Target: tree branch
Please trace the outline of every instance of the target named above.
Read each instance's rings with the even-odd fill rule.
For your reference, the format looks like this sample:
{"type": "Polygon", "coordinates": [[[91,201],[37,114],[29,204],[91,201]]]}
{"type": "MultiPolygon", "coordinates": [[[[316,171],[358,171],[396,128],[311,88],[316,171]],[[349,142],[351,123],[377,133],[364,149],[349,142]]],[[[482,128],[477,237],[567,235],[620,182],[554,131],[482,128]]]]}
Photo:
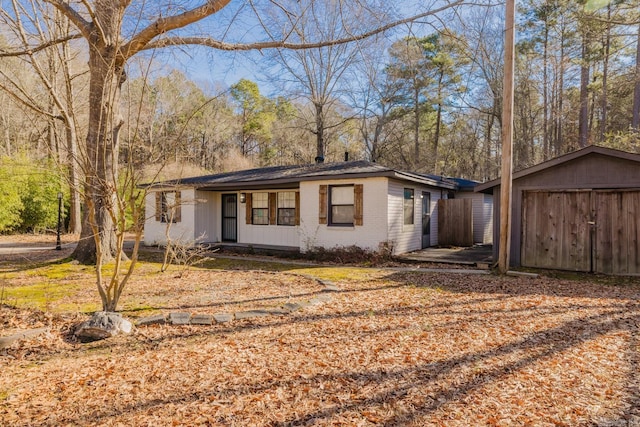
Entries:
{"type": "Polygon", "coordinates": [[[457,0],[442,7],[407,18],[396,21],[370,31],[361,34],[334,40],[303,43],[294,43],[283,40],[278,40],[249,43],[229,43],[204,37],[169,37],[154,41],[150,41],[145,45],[139,48],[139,50],[145,50],[180,45],[200,45],[226,51],[239,51],[256,50],[280,48],[296,50],[319,48],[334,45],[342,44],[362,40],[375,35],[383,33],[393,28],[443,11],[464,4],[466,0],[457,0]]]}
{"type": "Polygon", "coordinates": [[[90,40],[90,35],[91,23],[87,21],[74,9],[67,3],[60,0],[43,0],[52,5],[57,9],[71,21],[79,30],[87,40],[90,40]]]}
{"type": "Polygon", "coordinates": [[[33,54],[46,49],[52,46],[64,43],[69,41],[83,38],[82,34],[73,34],[52,40],[51,40],[32,48],[29,48],[17,51],[5,51],[0,48],[0,58],[15,57],[33,54]]]}
{"type": "Polygon", "coordinates": [[[209,0],[204,4],[181,14],[165,18],[161,17],[150,25],[143,29],[121,48],[124,58],[130,58],[141,50],[146,49],[148,44],[156,37],[162,34],[172,30],[184,27],[214,14],[224,8],[232,0],[209,0]]]}

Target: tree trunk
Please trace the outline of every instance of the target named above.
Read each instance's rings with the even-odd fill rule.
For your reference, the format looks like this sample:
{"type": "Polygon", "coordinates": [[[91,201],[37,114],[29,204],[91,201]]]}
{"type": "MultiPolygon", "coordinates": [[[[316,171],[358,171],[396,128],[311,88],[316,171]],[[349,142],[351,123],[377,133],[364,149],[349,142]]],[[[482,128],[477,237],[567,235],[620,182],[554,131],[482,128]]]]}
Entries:
{"type": "Polygon", "coordinates": [[[440,135],[441,129],[442,107],[442,83],[444,75],[444,71],[441,71],[439,76],[438,83],[438,92],[437,97],[438,101],[437,108],[436,125],[434,138],[433,151],[433,158],[432,162],[433,166],[433,173],[438,174],[438,152],[440,135]]]}
{"type": "Polygon", "coordinates": [[[80,234],[82,229],[81,216],[81,202],[80,195],[81,191],[80,184],[80,167],[78,153],[78,141],[76,121],[71,73],[69,69],[69,64],[71,61],[68,43],[64,43],[62,47],[64,60],[62,66],[65,74],[66,94],[66,106],[67,113],[64,125],[65,127],[67,147],[67,159],[69,178],[70,203],[68,232],[75,234],[80,234]]]}
{"type": "Polygon", "coordinates": [[[607,89],[608,72],[611,38],[611,26],[610,22],[611,18],[611,4],[608,5],[607,27],[605,35],[604,46],[603,71],[602,80],[601,112],[599,132],[599,141],[601,142],[605,140],[608,119],[607,115],[608,111],[608,87],[607,89]]]}
{"type": "Polygon", "coordinates": [[[485,165],[484,170],[483,177],[484,181],[495,178],[493,173],[492,150],[492,138],[493,128],[497,111],[497,106],[495,100],[494,101],[492,111],[487,118],[487,124],[485,136],[485,165]]]}
{"type": "Polygon", "coordinates": [[[315,119],[316,147],[316,162],[323,162],[324,160],[326,147],[325,146],[324,129],[325,131],[324,119],[323,102],[315,102],[315,119]]]}
{"type": "Polygon", "coordinates": [[[580,99],[579,122],[579,132],[578,139],[579,147],[583,148],[587,146],[589,137],[588,133],[589,127],[588,119],[589,111],[589,97],[588,88],[590,76],[590,68],[588,60],[588,46],[587,35],[583,35],[580,75],[580,99]]]}
{"type": "Polygon", "coordinates": [[[560,41],[559,68],[556,92],[557,94],[557,107],[554,112],[555,116],[554,122],[555,130],[554,140],[555,156],[562,154],[564,150],[563,113],[564,115],[564,77],[566,69],[565,54],[565,45],[564,40],[567,34],[565,21],[563,19],[560,41]]]}
{"type": "Polygon", "coordinates": [[[548,51],[549,31],[548,22],[545,22],[544,36],[543,41],[543,160],[548,160],[550,156],[549,120],[549,116],[548,73],[548,51]]]}
{"type": "Polygon", "coordinates": [[[633,99],[632,122],[632,129],[637,132],[640,132],[640,26],[638,29],[638,35],[636,49],[636,62],[635,75],[634,94],[633,99]]]}
{"type": "Polygon", "coordinates": [[[70,208],[69,217],[70,218],[68,231],[69,233],[80,234],[82,230],[81,215],[80,185],[80,174],[78,160],[77,137],[74,124],[65,123],[67,144],[67,159],[69,171],[70,208]]]}
{"type": "Polygon", "coordinates": [[[114,217],[117,211],[114,207],[117,182],[118,137],[122,121],[118,113],[121,86],[124,81],[124,70],[113,53],[117,50],[112,46],[104,46],[100,37],[96,34],[89,44],[90,77],[89,94],[89,127],[86,143],[84,208],[82,231],[80,239],[73,256],[82,263],[107,262],[117,254],[117,246],[114,217]]]}
{"type": "Polygon", "coordinates": [[[420,155],[419,132],[420,121],[419,104],[419,89],[417,89],[417,82],[414,86],[414,141],[414,168],[417,170],[420,163],[420,155]]]}

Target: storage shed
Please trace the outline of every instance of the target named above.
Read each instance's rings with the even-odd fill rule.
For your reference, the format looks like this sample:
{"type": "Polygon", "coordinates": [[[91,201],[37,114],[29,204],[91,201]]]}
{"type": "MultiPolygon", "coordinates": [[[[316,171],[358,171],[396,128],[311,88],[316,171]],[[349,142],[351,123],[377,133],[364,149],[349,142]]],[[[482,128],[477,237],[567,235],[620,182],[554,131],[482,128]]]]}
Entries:
{"type": "MultiPolygon", "coordinates": [[[[596,146],[591,146],[520,171],[513,174],[512,193],[512,218],[510,262],[511,266],[518,266],[628,275],[640,275],[640,155],[596,146]]],[[[477,185],[476,191],[493,195],[494,218],[494,256],[496,260],[499,248],[500,200],[500,179],[477,185]]]]}

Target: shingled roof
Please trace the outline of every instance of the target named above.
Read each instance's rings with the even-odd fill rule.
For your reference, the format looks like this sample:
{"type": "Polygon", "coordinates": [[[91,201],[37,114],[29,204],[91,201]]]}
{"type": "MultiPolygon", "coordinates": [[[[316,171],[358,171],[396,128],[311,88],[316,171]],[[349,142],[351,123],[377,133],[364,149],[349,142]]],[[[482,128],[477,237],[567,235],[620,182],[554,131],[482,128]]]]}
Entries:
{"type": "Polygon", "coordinates": [[[447,189],[456,189],[457,185],[454,181],[444,180],[429,176],[395,170],[378,164],[365,161],[344,162],[289,166],[276,166],[252,169],[166,181],[147,185],[153,187],[194,187],[200,190],[228,190],[234,188],[250,189],[269,188],[286,188],[297,187],[301,181],[311,181],[315,180],[378,177],[386,177],[400,180],[409,181],[447,189]]]}

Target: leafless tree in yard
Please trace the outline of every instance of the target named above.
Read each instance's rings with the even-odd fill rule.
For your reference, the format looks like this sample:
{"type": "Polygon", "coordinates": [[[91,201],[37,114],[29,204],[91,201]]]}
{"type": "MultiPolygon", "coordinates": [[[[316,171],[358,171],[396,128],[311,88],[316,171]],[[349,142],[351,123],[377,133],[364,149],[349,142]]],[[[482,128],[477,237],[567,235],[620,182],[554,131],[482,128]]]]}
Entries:
{"type": "MultiPolygon", "coordinates": [[[[317,34],[317,38],[292,41],[292,36],[298,29],[298,23],[304,21],[314,10],[315,1],[303,2],[307,6],[291,11],[281,2],[252,2],[231,4],[230,0],[202,0],[184,3],[167,0],[156,2],[124,0],[32,0],[38,6],[51,5],[72,24],[73,30],[66,35],[48,34],[46,40],[26,36],[26,44],[10,39],[9,46],[0,52],[0,57],[15,56],[27,56],[71,40],[80,40],[87,52],[89,81],[88,100],[88,127],[82,148],[84,180],[83,188],[84,204],[82,235],[74,255],[81,262],[101,264],[115,258],[117,263],[121,262],[123,240],[121,212],[127,201],[118,191],[119,180],[118,171],[119,139],[124,122],[120,108],[122,86],[127,77],[127,65],[131,58],[146,51],[179,46],[198,45],[226,51],[277,49],[302,50],[336,46],[365,39],[411,21],[433,15],[462,4],[462,0],[450,2],[425,4],[423,10],[410,17],[401,17],[394,21],[381,22],[366,14],[372,10],[364,0],[362,22],[372,22],[373,26],[361,28],[355,34],[342,34],[338,37],[328,34],[317,34]],[[263,24],[269,14],[269,27],[263,24]]],[[[25,5],[32,2],[12,0],[13,14],[17,21],[28,15],[25,5]]],[[[111,311],[116,309],[117,300],[115,296],[104,308],[111,311]]],[[[334,0],[344,7],[354,2],[334,0]]],[[[118,284],[116,291],[121,293],[122,287],[118,284]]]]}

